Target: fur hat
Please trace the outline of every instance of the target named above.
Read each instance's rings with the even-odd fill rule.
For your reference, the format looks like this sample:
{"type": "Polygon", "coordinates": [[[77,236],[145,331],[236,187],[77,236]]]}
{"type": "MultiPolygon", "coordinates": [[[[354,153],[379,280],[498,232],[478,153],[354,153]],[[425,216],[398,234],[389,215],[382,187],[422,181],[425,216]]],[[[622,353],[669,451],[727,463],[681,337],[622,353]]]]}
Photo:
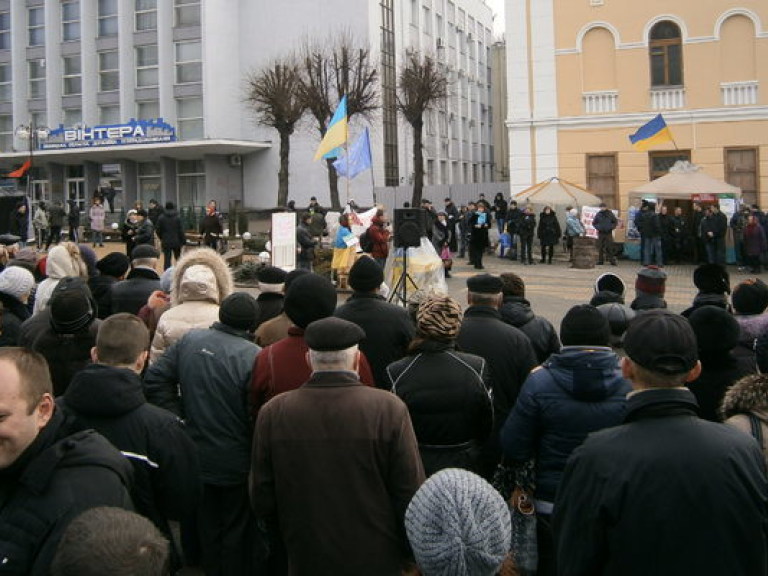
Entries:
{"type": "Polygon", "coordinates": [[[707,305],[696,308],[690,315],[688,319],[694,331],[701,357],[711,353],[726,352],[731,350],[738,344],[740,332],[739,324],[731,314],[722,308],[716,306],[707,305]]]}
{"type": "Polygon", "coordinates": [[[758,278],[751,278],[743,281],[734,288],[731,298],[734,310],[737,314],[744,315],[749,315],[762,314],[768,306],[768,285],[758,278]]]}
{"type": "Polygon", "coordinates": [[[731,293],[729,274],[724,266],[717,264],[708,264],[699,265],[693,272],[693,283],[701,293],[709,293],[714,294],[731,293]]]}
{"type": "Polygon", "coordinates": [[[451,297],[440,295],[431,295],[421,303],[416,314],[418,332],[428,338],[440,341],[453,341],[460,331],[463,314],[461,305],[451,297]]]}
{"type": "Polygon", "coordinates": [[[469,471],[453,468],[446,468],[429,477],[414,495],[406,510],[405,521],[406,532],[419,567],[425,575],[440,574],[483,576],[495,575],[506,558],[510,548],[512,528],[508,506],[498,492],[482,478],[469,471]]]}
{"type": "Polygon", "coordinates": [[[756,411],[768,411],[768,374],[763,373],[761,374],[751,374],[744,377],[739,380],[726,390],[721,407],[721,416],[725,419],[729,418],[738,414],[744,414],[756,411]]]}

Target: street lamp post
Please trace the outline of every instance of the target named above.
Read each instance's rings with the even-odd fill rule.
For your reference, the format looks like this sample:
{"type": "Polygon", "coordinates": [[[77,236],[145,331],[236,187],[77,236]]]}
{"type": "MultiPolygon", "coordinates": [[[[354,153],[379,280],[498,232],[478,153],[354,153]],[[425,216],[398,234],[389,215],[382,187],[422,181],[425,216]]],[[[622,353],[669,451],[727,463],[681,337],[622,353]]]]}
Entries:
{"type": "MultiPolygon", "coordinates": [[[[29,166],[26,174],[27,178],[26,193],[27,215],[28,224],[27,227],[27,237],[31,228],[33,191],[32,188],[32,176],[34,152],[39,145],[39,142],[47,139],[50,133],[49,127],[41,126],[37,126],[33,120],[27,125],[21,124],[16,128],[15,133],[17,137],[28,142],[28,160],[29,166]]],[[[21,240],[26,243],[27,238],[21,240]]]]}

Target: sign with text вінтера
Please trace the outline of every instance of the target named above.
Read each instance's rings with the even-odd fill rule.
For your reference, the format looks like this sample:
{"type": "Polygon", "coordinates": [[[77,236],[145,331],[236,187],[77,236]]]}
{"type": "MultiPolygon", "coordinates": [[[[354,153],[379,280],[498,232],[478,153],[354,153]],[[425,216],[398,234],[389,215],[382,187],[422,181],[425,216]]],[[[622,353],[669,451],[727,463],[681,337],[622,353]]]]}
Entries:
{"type": "Polygon", "coordinates": [[[128,123],[122,124],[76,127],[65,127],[61,125],[56,129],[50,132],[48,138],[40,142],[39,148],[43,150],[74,149],[172,142],[176,141],[175,128],[160,118],[155,120],[132,120],[128,123]]]}

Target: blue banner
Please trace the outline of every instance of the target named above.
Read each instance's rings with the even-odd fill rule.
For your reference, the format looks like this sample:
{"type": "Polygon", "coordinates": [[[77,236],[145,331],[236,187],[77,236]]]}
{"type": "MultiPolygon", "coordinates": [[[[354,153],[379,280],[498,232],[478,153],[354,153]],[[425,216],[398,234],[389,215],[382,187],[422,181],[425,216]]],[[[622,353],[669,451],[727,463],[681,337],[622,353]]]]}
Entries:
{"type": "Polygon", "coordinates": [[[175,128],[161,118],[154,120],[133,120],[125,124],[104,125],[91,127],[73,127],[67,128],[61,125],[56,129],[51,131],[47,139],[40,141],[39,148],[45,150],[85,148],[171,142],[176,141],[175,128]]]}

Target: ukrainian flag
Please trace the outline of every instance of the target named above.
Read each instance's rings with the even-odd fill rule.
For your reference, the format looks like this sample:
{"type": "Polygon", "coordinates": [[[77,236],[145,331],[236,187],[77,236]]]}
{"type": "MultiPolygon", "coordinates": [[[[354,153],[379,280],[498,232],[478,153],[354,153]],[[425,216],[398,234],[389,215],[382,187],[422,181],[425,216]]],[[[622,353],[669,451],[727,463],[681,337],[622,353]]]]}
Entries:
{"type": "Polygon", "coordinates": [[[635,133],[629,136],[629,138],[634,148],[640,151],[646,151],[663,142],[675,141],[661,114],[660,114],[644,125],[635,133]]]}
{"type": "Polygon", "coordinates": [[[345,94],[341,100],[329,124],[326,132],[322,139],[313,160],[317,161],[329,152],[346,143],[348,127],[347,122],[347,98],[345,94]]]}

